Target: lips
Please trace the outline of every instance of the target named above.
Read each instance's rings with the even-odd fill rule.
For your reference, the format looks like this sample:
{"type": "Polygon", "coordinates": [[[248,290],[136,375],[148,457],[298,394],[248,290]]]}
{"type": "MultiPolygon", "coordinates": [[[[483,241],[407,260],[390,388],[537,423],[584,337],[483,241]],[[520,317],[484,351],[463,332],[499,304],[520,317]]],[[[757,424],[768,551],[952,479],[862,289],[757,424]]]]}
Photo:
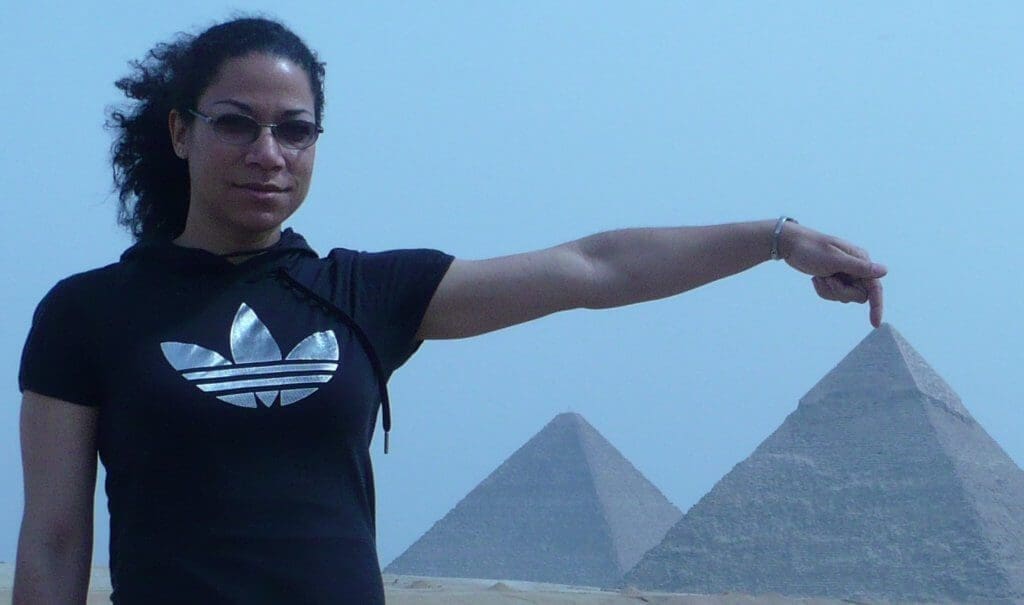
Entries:
{"type": "Polygon", "coordinates": [[[280,193],[287,192],[289,188],[272,184],[258,183],[245,183],[241,184],[237,184],[234,186],[247,190],[260,193],[280,193]]]}

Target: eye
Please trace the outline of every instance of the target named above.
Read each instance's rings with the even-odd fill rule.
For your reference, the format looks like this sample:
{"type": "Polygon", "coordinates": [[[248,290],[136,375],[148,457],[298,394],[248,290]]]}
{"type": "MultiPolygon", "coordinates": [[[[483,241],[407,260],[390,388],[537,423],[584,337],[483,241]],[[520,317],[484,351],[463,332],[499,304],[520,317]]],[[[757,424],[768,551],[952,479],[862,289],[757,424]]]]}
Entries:
{"type": "Polygon", "coordinates": [[[290,120],[279,124],[276,128],[276,135],[283,144],[296,147],[304,147],[312,144],[318,134],[316,124],[303,120],[290,120]]]}
{"type": "Polygon", "coordinates": [[[255,139],[258,135],[259,126],[254,120],[246,116],[239,114],[226,114],[216,118],[213,123],[214,129],[223,137],[228,140],[235,142],[250,142],[255,139]]]}

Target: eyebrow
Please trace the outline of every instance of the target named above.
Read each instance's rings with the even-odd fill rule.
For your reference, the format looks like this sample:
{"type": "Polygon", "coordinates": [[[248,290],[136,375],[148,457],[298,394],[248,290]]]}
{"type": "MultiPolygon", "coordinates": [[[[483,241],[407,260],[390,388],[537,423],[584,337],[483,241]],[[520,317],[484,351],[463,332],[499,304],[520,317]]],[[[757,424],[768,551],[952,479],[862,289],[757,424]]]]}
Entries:
{"type": "MultiPolygon", "coordinates": [[[[229,104],[249,114],[255,114],[253,107],[245,103],[231,99],[225,99],[214,102],[213,104],[229,104]]],[[[280,115],[283,117],[293,117],[305,113],[313,115],[311,111],[304,109],[291,109],[282,111],[280,115]]]]}

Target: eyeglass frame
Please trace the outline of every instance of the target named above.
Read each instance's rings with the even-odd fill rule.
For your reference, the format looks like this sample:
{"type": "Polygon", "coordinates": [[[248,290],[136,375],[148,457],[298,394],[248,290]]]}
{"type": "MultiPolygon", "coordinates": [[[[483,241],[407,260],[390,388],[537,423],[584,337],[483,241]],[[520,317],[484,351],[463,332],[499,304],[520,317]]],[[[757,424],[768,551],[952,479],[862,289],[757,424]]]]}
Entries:
{"type": "Polygon", "coordinates": [[[319,137],[324,131],[323,127],[315,122],[304,120],[293,119],[278,123],[260,122],[249,116],[239,113],[223,114],[222,116],[214,117],[204,114],[193,108],[187,110],[194,116],[201,119],[206,123],[211,126],[215,135],[218,139],[227,144],[242,147],[253,143],[258,140],[263,128],[269,128],[272,136],[277,143],[285,148],[298,151],[307,149],[316,143],[319,137]],[[217,131],[213,126],[215,121],[225,115],[236,115],[250,120],[258,126],[260,130],[257,133],[256,138],[244,143],[238,143],[225,140],[217,131]],[[282,139],[278,137],[276,130],[279,125],[292,121],[296,121],[314,124],[316,133],[309,145],[302,147],[296,147],[286,144],[282,139]]]}

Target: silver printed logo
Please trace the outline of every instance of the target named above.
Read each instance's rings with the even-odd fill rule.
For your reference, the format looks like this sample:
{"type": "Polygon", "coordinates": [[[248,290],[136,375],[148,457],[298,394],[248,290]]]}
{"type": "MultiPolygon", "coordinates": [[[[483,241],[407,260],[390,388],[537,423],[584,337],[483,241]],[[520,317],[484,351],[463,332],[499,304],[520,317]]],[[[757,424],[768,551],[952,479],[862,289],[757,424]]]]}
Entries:
{"type": "Polygon", "coordinates": [[[175,342],[164,342],[159,346],[170,365],[201,390],[215,395],[218,399],[240,407],[257,408],[260,402],[269,408],[279,396],[281,406],[290,405],[314,393],[322,383],[329,382],[339,366],[339,348],[335,334],[331,330],[314,333],[304,339],[285,357],[267,328],[248,305],[242,303],[235,315],[230,332],[231,361],[218,353],[195,344],[175,342]]]}

